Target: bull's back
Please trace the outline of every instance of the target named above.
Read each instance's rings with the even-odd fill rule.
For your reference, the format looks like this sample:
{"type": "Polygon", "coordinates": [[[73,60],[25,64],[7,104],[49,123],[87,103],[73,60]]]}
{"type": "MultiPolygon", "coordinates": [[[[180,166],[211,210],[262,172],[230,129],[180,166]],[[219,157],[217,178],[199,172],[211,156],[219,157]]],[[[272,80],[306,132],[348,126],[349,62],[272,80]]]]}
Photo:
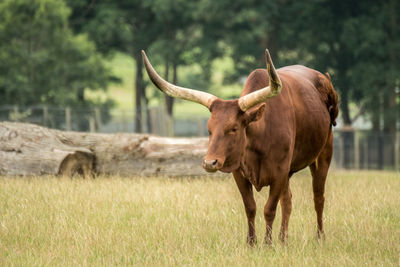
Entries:
{"type": "MultiPolygon", "coordinates": [[[[264,119],[252,126],[258,133],[253,136],[264,141],[262,144],[267,157],[275,161],[285,158],[290,160],[290,171],[295,172],[310,165],[316,158],[324,147],[329,135],[331,132],[331,121],[327,106],[321,93],[321,79],[327,79],[324,75],[316,71],[302,66],[296,65],[278,69],[278,74],[282,82],[282,90],[279,95],[266,101],[267,107],[264,115],[264,119]]],[[[249,77],[242,94],[243,95],[250,93],[255,90],[265,87],[268,82],[268,75],[266,71],[260,69],[253,72],[249,77]]]]}
{"type": "Polygon", "coordinates": [[[294,172],[309,166],[317,157],[324,147],[331,132],[331,117],[329,113],[326,101],[326,90],[327,78],[319,72],[305,67],[296,65],[283,68],[279,71],[279,75],[284,81],[284,85],[291,99],[292,107],[294,112],[295,124],[294,146],[291,164],[291,171],[294,172]]]}

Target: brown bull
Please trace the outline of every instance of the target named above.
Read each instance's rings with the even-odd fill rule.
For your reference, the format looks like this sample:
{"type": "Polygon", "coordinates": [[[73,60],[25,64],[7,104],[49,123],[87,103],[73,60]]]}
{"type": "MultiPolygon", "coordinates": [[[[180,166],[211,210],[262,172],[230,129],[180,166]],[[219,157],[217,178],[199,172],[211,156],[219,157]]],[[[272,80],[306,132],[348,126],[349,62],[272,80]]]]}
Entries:
{"type": "Polygon", "coordinates": [[[318,238],[324,234],[322,217],[324,205],[324,196],[325,182],[333,151],[333,139],[332,128],[338,113],[338,98],[329,77],[319,72],[300,65],[288,66],[275,70],[267,49],[266,51],[267,70],[258,68],[250,74],[239,99],[233,100],[222,100],[208,93],[180,87],[171,84],[162,79],[154,70],[143,51],[142,52],[145,66],[151,80],[159,89],[171,96],[185,99],[199,103],[209,108],[211,116],[208,122],[209,138],[208,152],[203,161],[203,168],[209,172],[232,172],[243,199],[248,221],[248,233],[247,240],[250,245],[256,242],[255,223],[256,205],[253,194],[253,185],[258,192],[265,186],[270,186],[269,196],[264,208],[264,215],[266,222],[265,243],[271,243],[271,234],[278,201],[281,203],[282,217],[280,240],[286,241],[287,237],[289,219],[292,207],[289,180],[294,173],[308,166],[311,170],[315,209],[317,214],[318,238]]]}

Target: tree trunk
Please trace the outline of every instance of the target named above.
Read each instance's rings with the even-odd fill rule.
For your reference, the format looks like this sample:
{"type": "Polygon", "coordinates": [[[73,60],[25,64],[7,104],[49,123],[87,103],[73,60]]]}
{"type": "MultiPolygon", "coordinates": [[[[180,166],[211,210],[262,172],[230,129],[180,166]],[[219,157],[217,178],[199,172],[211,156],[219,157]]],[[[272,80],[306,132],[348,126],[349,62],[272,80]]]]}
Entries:
{"type": "Polygon", "coordinates": [[[138,134],[104,134],[73,132],[66,132],[49,129],[32,124],[0,122],[0,175],[66,175],[71,176],[77,173],[87,176],[94,174],[100,175],[141,176],[167,176],[171,177],[188,176],[203,176],[207,175],[218,176],[228,176],[222,173],[210,174],[204,171],[201,166],[202,159],[207,152],[208,138],[169,138],[138,134]]]}
{"type": "MultiPolygon", "coordinates": [[[[174,98],[172,97],[167,96],[166,100],[166,104],[167,112],[169,116],[173,117],[173,112],[174,98]]],[[[176,62],[174,62],[173,65],[173,78],[172,83],[176,85],[178,83],[177,68],[178,67],[176,62]]]]}
{"type": "Polygon", "coordinates": [[[140,51],[135,53],[133,57],[135,59],[136,63],[136,67],[135,88],[135,101],[136,105],[135,120],[135,132],[140,133],[142,132],[142,108],[141,101],[143,97],[143,82],[142,61],[140,51]]]}
{"type": "MultiPolygon", "coordinates": [[[[165,95],[165,99],[166,109],[168,116],[172,117],[173,115],[173,110],[174,98],[169,96],[165,95]]],[[[172,83],[176,85],[177,83],[177,67],[176,63],[173,63],[173,79],[172,83]]],[[[169,63],[170,62],[166,61],[165,70],[165,79],[168,80],[169,72],[169,63]]]]}
{"type": "MultiPolygon", "coordinates": [[[[165,100],[167,115],[167,135],[170,136],[174,136],[174,131],[173,112],[174,98],[169,96],[165,95],[165,100]]],[[[173,79],[172,83],[175,84],[177,84],[177,64],[175,61],[173,64],[173,79]]],[[[169,70],[168,61],[166,64],[165,75],[166,73],[166,78],[168,78],[169,70]]]]}
{"type": "Polygon", "coordinates": [[[351,126],[352,122],[350,116],[349,107],[348,90],[342,87],[339,87],[340,95],[340,105],[342,116],[344,126],[351,126]]]}
{"type": "Polygon", "coordinates": [[[152,125],[151,121],[151,117],[149,105],[149,101],[147,96],[145,92],[143,95],[145,104],[146,113],[146,117],[147,131],[149,133],[153,133],[152,125]]]}
{"type": "Polygon", "coordinates": [[[374,104],[375,107],[374,108],[370,108],[371,115],[372,129],[373,131],[377,132],[381,131],[381,113],[383,108],[383,104],[381,100],[381,96],[380,92],[376,92],[374,95],[374,98],[376,102],[374,104]]]}
{"type": "Polygon", "coordinates": [[[79,87],[77,94],[77,98],[79,102],[80,103],[84,103],[85,101],[84,94],[85,88],[81,87],[80,89],[79,87]]]}
{"type": "MultiPolygon", "coordinates": [[[[166,109],[168,116],[172,116],[172,106],[173,98],[165,94],[164,97],[165,97],[165,101],[166,109]]],[[[165,71],[164,76],[167,81],[169,80],[169,60],[170,59],[166,58],[165,67],[165,71]]],[[[175,84],[174,81],[173,83],[175,84]]]]}
{"type": "Polygon", "coordinates": [[[384,97],[384,108],[385,106],[384,113],[384,129],[383,127],[384,132],[390,134],[394,136],[396,129],[397,114],[396,109],[396,96],[393,89],[394,85],[390,83],[386,85],[390,88],[387,88],[388,92],[384,97]]]}
{"type": "Polygon", "coordinates": [[[396,43],[397,20],[396,1],[391,0],[389,4],[390,29],[386,36],[389,47],[389,64],[390,68],[388,72],[386,86],[387,88],[385,96],[385,102],[384,125],[384,131],[391,134],[391,136],[395,137],[397,119],[396,94],[395,90],[396,84],[396,78],[398,74],[398,71],[396,67],[397,62],[396,43]]]}

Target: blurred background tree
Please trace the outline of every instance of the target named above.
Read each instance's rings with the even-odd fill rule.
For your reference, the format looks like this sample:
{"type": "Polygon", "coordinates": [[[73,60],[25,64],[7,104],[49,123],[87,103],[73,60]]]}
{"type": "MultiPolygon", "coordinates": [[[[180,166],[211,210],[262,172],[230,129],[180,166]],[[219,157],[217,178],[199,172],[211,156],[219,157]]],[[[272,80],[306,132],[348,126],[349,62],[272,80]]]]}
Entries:
{"type": "MultiPolygon", "coordinates": [[[[135,131],[139,133],[143,131],[142,126],[142,105],[147,112],[148,110],[148,100],[145,89],[146,85],[143,79],[143,66],[141,58],[141,50],[147,48],[160,37],[160,33],[162,26],[160,23],[156,23],[156,18],[155,14],[152,10],[152,1],[130,0],[117,1],[107,0],[99,2],[89,0],[85,1],[78,1],[68,0],[69,5],[72,7],[73,13],[70,19],[75,31],[88,33],[103,53],[111,53],[114,51],[119,51],[128,54],[134,59],[135,65],[135,95],[134,99],[135,103],[135,131]]],[[[151,131],[151,124],[148,122],[148,130],[151,131]]],[[[150,118],[149,113],[146,118],[150,118]]]]}
{"type": "Polygon", "coordinates": [[[399,54],[400,50],[400,31],[397,11],[400,10],[400,1],[392,0],[378,1],[329,1],[310,0],[303,2],[295,2],[292,11],[296,12],[296,20],[289,22],[291,33],[288,40],[296,40],[290,48],[299,52],[304,63],[321,71],[329,71],[332,76],[334,85],[340,96],[340,111],[343,125],[351,126],[359,116],[365,116],[369,118],[372,124],[372,128],[377,131],[395,132],[399,113],[398,92],[396,96],[400,74],[399,54]],[[351,103],[355,104],[352,112],[351,103]]]}
{"type": "Polygon", "coordinates": [[[124,79],[131,81],[126,87],[133,91],[131,108],[135,109],[135,131],[151,130],[149,106],[163,104],[168,116],[180,116],[198,108],[188,103],[179,102],[176,107],[174,100],[158,92],[144,74],[140,51],[145,49],[158,71],[168,80],[183,86],[209,91],[222,97],[237,97],[244,80],[252,69],[265,67],[264,48],[269,49],[277,67],[294,64],[302,64],[331,74],[334,85],[340,95],[342,125],[350,126],[360,117],[368,119],[375,131],[394,132],[399,123],[400,43],[400,32],[398,12],[400,8],[400,0],[371,1],[285,0],[260,1],[256,0],[221,1],[203,0],[124,0],[120,1],[102,0],[33,0],[5,0],[0,5],[0,103],[27,105],[42,103],[65,105],[109,105],[109,101],[97,102],[86,96],[86,92],[95,92],[108,87],[120,78],[125,85],[124,79]],[[129,79],[114,71],[116,65],[121,63],[121,58],[131,65],[129,79]]]}
{"type": "Polygon", "coordinates": [[[62,1],[40,0],[29,1],[25,0],[7,0],[0,3],[0,63],[0,105],[12,105],[29,106],[42,104],[81,107],[96,106],[108,109],[112,104],[112,100],[98,101],[85,98],[85,90],[106,90],[108,84],[112,78],[111,74],[104,64],[101,56],[96,50],[96,45],[83,34],[74,35],[68,26],[68,17],[71,11],[62,1]]]}
{"type": "Polygon", "coordinates": [[[104,66],[102,59],[95,46],[85,35],[74,35],[68,27],[69,8],[61,1],[39,0],[30,1],[24,0],[11,1],[7,0],[0,4],[0,40],[0,88],[1,94],[0,103],[26,105],[37,104],[78,105],[95,104],[85,99],[84,90],[89,89],[95,90],[100,89],[105,90],[112,77],[108,69],[104,66]]]}

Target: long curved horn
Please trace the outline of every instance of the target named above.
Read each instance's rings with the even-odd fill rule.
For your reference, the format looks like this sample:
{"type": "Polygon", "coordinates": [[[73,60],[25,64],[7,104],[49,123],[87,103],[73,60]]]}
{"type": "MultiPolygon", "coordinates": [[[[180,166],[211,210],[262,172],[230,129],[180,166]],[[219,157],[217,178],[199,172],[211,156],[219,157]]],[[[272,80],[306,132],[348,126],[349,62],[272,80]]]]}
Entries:
{"type": "Polygon", "coordinates": [[[166,94],[172,97],[182,98],[183,99],[199,103],[209,108],[214,100],[218,98],[211,94],[204,92],[196,90],[180,87],[172,84],[166,81],[162,78],[157,73],[152,66],[149,61],[144,50],[142,50],[142,56],[145,67],[148,74],[152,82],[162,91],[166,94]]]}
{"type": "Polygon", "coordinates": [[[275,69],[268,50],[267,48],[265,52],[266,57],[267,69],[269,76],[269,86],[258,90],[252,93],[240,97],[238,102],[240,109],[244,112],[254,106],[264,101],[268,98],[274,97],[280,93],[282,88],[281,81],[275,69]]]}

